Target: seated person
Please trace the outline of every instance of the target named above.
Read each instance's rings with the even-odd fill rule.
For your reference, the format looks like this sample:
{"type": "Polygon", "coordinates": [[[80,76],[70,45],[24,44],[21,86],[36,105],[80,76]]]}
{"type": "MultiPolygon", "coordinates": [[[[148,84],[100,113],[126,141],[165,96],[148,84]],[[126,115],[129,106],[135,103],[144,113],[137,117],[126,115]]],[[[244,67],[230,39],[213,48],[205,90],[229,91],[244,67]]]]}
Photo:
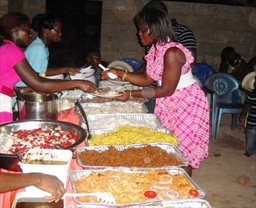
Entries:
{"type": "Polygon", "coordinates": [[[244,80],[243,79],[250,71],[248,64],[242,59],[240,54],[236,53],[235,49],[232,47],[226,47],[222,50],[221,55],[221,62],[219,68],[219,72],[222,72],[231,74],[237,79],[240,81],[244,80]]]}
{"type": "Polygon", "coordinates": [[[91,66],[94,70],[95,69],[96,84],[98,84],[101,79],[101,75],[102,69],[97,65],[101,64],[105,67],[107,67],[109,63],[101,60],[101,54],[99,50],[95,49],[90,51],[86,54],[85,60],[85,64],[81,67],[87,67],[91,66]]]}

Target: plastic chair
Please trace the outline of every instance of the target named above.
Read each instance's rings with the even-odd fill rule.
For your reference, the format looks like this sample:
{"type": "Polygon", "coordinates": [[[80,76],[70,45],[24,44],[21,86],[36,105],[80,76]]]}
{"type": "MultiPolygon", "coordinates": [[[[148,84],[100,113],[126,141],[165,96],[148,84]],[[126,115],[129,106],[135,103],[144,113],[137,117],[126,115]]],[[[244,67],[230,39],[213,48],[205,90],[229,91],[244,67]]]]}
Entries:
{"type": "Polygon", "coordinates": [[[142,63],[142,62],[134,58],[126,57],[119,59],[129,64],[133,69],[135,71],[140,68],[140,67],[142,63]]]}
{"type": "Polygon", "coordinates": [[[211,96],[210,100],[211,112],[211,121],[212,129],[211,131],[213,140],[216,140],[219,128],[221,121],[221,117],[223,113],[227,113],[232,114],[232,118],[231,127],[232,131],[236,126],[237,116],[243,111],[244,105],[240,100],[238,94],[239,86],[239,82],[236,78],[229,74],[223,73],[216,73],[207,78],[204,84],[204,86],[208,92],[210,92],[211,96]]]}
{"type": "Polygon", "coordinates": [[[200,88],[203,89],[203,85],[199,79],[200,78],[197,78],[194,74],[193,77],[198,85],[199,85],[200,88]]]}
{"type": "Polygon", "coordinates": [[[213,74],[217,72],[212,66],[211,66],[207,64],[203,63],[197,63],[193,69],[192,70],[192,74],[196,76],[201,82],[203,85],[205,81],[211,74],[213,74]]]}

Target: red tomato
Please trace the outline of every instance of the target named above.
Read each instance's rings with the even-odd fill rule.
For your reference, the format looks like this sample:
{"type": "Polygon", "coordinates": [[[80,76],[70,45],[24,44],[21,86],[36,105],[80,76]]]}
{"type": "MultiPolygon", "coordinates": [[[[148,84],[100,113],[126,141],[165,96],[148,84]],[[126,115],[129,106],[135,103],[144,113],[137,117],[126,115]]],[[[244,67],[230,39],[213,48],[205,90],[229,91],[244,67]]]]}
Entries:
{"type": "Polygon", "coordinates": [[[194,189],[190,189],[189,191],[189,195],[191,198],[195,198],[199,196],[199,195],[198,191],[194,189]]]}
{"type": "Polygon", "coordinates": [[[158,194],[154,191],[146,191],[145,193],[144,191],[144,196],[148,198],[155,198],[157,195],[158,194]]]}

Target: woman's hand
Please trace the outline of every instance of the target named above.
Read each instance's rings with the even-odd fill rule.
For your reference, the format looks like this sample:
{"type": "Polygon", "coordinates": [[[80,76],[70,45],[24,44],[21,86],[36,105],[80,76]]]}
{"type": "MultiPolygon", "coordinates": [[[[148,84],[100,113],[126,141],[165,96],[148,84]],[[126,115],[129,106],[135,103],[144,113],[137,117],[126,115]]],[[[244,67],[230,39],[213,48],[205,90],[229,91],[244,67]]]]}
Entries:
{"type": "Polygon", "coordinates": [[[81,85],[80,83],[79,89],[85,92],[89,93],[94,92],[99,90],[96,85],[89,81],[81,81],[81,85]]]}
{"type": "Polygon", "coordinates": [[[131,95],[131,91],[124,91],[124,93],[120,96],[115,97],[116,100],[125,101],[127,101],[131,99],[132,98],[131,95]]]}
{"type": "Polygon", "coordinates": [[[125,73],[125,71],[123,70],[118,69],[114,68],[107,68],[110,70],[104,71],[101,73],[102,77],[102,79],[108,79],[109,78],[108,73],[110,72],[116,75],[117,77],[122,78],[125,73]]]}
{"type": "Polygon", "coordinates": [[[69,67],[68,69],[67,67],[67,72],[66,73],[70,75],[74,75],[80,72],[80,69],[75,67],[69,67]]]}
{"type": "Polygon", "coordinates": [[[36,187],[51,194],[51,196],[48,196],[46,197],[49,202],[56,201],[54,202],[58,202],[61,199],[65,192],[64,186],[62,182],[55,176],[51,175],[36,173],[36,175],[39,179],[39,183],[35,184],[36,187]]]}

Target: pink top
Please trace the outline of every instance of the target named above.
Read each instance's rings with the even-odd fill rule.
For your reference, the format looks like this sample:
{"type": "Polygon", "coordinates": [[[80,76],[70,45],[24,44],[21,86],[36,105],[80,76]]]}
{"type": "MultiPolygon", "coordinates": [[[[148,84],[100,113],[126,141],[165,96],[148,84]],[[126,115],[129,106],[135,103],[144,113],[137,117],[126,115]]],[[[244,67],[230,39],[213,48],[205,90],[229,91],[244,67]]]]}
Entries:
{"type": "MultiPolygon", "coordinates": [[[[178,139],[180,143],[179,149],[193,168],[198,168],[203,159],[208,156],[209,130],[209,110],[207,98],[204,93],[196,83],[195,83],[187,87],[178,89],[171,96],[156,98],[155,113],[160,119],[164,127],[170,130],[178,139]]],[[[185,74],[191,70],[191,64],[194,60],[191,52],[179,43],[171,42],[163,45],[157,44],[156,47],[152,46],[149,51],[148,55],[144,56],[147,62],[147,74],[156,81],[162,80],[164,67],[163,66],[163,58],[166,51],[172,47],[177,47],[186,55],[186,63],[182,66],[181,74],[185,74]]]]}
{"type": "Polygon", "coordinates": [[[25,56],[22,50],[12,42],[8,40],[5,40],[3,45],[0,46],[0,72],[1,76],[0,81],[0,85],[3,85],[13,90],[16,84],[20,79],[14,68],[15,65],[20,61],[25,58],[25,56]]]}
{"type": "MultiPolygon", "coordinates": [[[[14,91],[13,90],[16,84],[20,79],[14,68],[14,66],[19,62],[25,58],[25,56],[22,50],[12,42],[8,40],[4,40],[4,44],[0,46],[0,89],[4,89],[9,88],[10,91],[14,91]]],[[[0,109],[0,123],[8,122],[12,121],[12,113],[10,112],[5,111],[0,109]]],[[[7,105],[12,105],[11,100],[10,98],[10,102],[4,104],[7,105]]],[[[3,93],[6,95],[10,96],[9,94],[5,94],[4,92],[0,91],[0,93],[3,93]]]]}

